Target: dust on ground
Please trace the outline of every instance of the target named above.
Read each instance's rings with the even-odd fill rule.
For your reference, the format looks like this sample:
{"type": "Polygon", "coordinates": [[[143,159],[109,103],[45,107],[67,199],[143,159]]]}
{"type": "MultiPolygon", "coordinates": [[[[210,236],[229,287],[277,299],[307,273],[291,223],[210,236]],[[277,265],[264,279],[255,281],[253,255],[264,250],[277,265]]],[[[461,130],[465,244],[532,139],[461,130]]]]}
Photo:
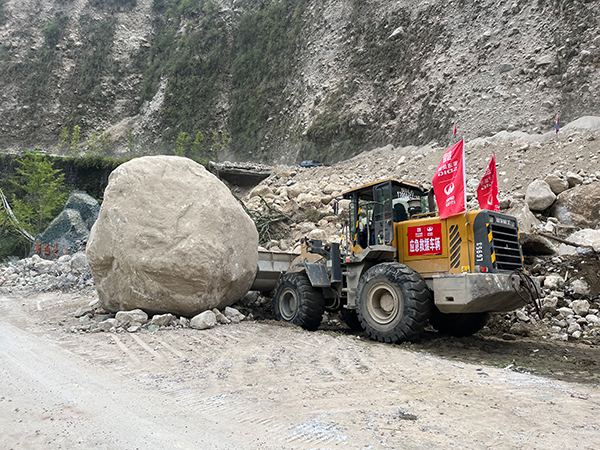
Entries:
{"type": "MultiPolygon", "coordinates": [[[[209,330],[169,327],[153,332],[129,333],[73,332],[74,312],[91,301],[95,296],[54,292],[0,297],[0,324],[17,328],[38,341],[48,351],[57,346],[81,362],[79,367],[93,371],[96,377],[114,376],[160,402],[155,408],[176,417],[210,417],[227,427],[220,442],[244,442],[248,449],[311,449],[352,448],[363,449],[528,448],[553,449],[574,448],[598,448],[600,394],[593,370],[599,364],[597,347],[567,342],[546,342],[537,338],[508,341],[482,334],[469,338],[447,338],[428,331],[419,342],[396,345],[378,343],[350,332],[332,316],[321,330],[313,332],[269,320],[219,326],[209,330]]],[[[45,419],[60,416],[69,405],[50,407],[39,417],[22,411],[35,411],[35,405],[20,405],[25,399],[13,388],[1,401],[3,438],[7,448],[44,448],[44,442],[58,442],[53,434],[59,425],[68,430],[81,420],[91,420],[84,403],[76,406],[83,412],[65,422],[45,419]]],[[[189,423],[190,433],[209,433],[198,423],[189,423]]],[[[136,405],[112,403],[116,413],[136,405]]],[[[78,437],[80,448],[91,448],[85,437],[78,437]]],[[[61,443],[72,439],[63,432],[61,443]]]]}

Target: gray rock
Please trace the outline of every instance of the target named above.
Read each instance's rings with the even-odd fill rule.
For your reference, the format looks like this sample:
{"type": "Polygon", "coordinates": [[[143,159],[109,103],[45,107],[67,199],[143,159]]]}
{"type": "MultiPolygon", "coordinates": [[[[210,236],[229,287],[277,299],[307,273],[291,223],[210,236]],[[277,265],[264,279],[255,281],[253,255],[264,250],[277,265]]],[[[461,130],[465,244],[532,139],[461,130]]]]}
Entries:
{"type": "Polygon", "coordinates": [[[520,237],[523,253],[530,256],[553,255],[557,253],[556,248],[550,240],[538,234],[524,232],[520,232],[520,237]]]}
{"type": "Polygon", "coordinates": [[[138,332],[141,328],[141,324],[136,322],[134,322],[127,328],[127,332],[132,333],[138,332]]]}
{"type": "Polygon", "coordinates": [[[503,63],[502,65],[501,63],[498,69],[498,70],[500,74],[514,70],[514,66],[512,64],[508,63],[503,63]]]}
{"type": "Polygon", "coordinates": [[[583,178],[577,174],[572,172],[568,172],[566,175],[566,180],[570,188],[583,184],[583,178]]]}
{"type": "Polygon", "coordinates": [[[190,320],[187,318],[182,316],[181,318],[180,316],[179,322],[182,327],[186,328],[190,327],[190,320]]]}
{"type": "Polygon", "coordinates": [[[230,324],[231,322],[232,321],[228,318],[217,309],[216,308],[212,310],[216,317],[217,322],[221,324],[230,324]]]}
{"type": "Polygon", "coordinates": [[[553,193],[557,195],[565,191],[569,188],[569,184],[567,181],[556,174],[548,174],[544,180],[550,187],[553,193]]]}
{"type": "Polygon", "coordinates": [[[542,300],[540,315],[543,317],[547,314],[551,316],[555,315],[557,311],[558,299],[555,297],[547,297],[542,300]]]}
{"type": "Polygon", "coordinates": [[[166,326],[170,325],[173,320],[175,319],[175,316],[169,313],[160,315],[155,315],[150,319],[150,324],[160,326],[166,326]]]}
{"type": "Polygon", "coordinates": [[[536,60],[536,66],[541,67],[545,67],[550,65],[554,63],[556,58],[552,55],[544,55],[536,60]]]}
{"type": "Polygon", "coordinates": [[[517,218],[518,223],[520,232],[529,232],[534,229],[535,229],[540,225],[540,221],[536,218],[530,210],[527,204],[519,203],[515,203],[505,214],[511,215],[517,218]]]}
{"type": "Polygon", "coordinates": [[[168,312],[191,316],[207,309],[220,308],[230,305],[244,296],[254,281],[258,260],[258,233],[253,222],[226,186],[202,166],[189,159],[172,156],[152,156],[134,159],[121,165],[111,173],[98,219],[92,229],[87,248],[88,259],[99,297],[106,311],[115,311],[139,308],[159,313],[168,312]]]}
{"type": "Polygon", "coordinates": [[[556,195],[552,191],[548,183],[542,180],[534,180],[527,188],[525,200],[531,211],[544,211],[552,205],[556,199],[556,195]]]}
{"type": "MultiPolygon", "coordinates": [[[[63,255],[58,258],[57,262],[61,264],[65,264],[70,262],[71,258],[71,254],[66,254],[68,255],[63,255]]],[[[39,255],[35,255],[33,256],[37,256],[39,255]]]]}
{"type": "Polygon", "coordinates": [[[581,327],[577,322],[570,324],[567,330],[567,334],[572,335],[577,331],[581,331],[581,327]]]}
{"type": "Polygon", "coordinates": [[[587,315],[589,311],[590,307],[589,301],[585,300],[575,300],[572,304],[572,309],[574,313],[575,314],[583,317],[587,315]]]}
{"type": "Polygon", "coordinates": [[[205,311],[193,317],[190,321],[190,327],[196,329],[200,330],[212,328],[217,324],[216,316],[213,312],[209,310],[210,311],[205,311]]]}
{"type": "Polygon", "coordinates": [[[521,321],[525,322],[529,322],[531,320],[529,316],[524,312],[521,310],[517,310],[516,313],[517,318],[521,321]]]}
{"type": "Polygon", "coordinates": [[[148,315],[143,311],[139,309],[128,311],[120,311],[116,313],[115,318],[117,321],[119,326],[126,328],[135,322],[142,324],[145,324],[148,320],[148,315]]]}
{"type": "Polygon", "coordinates": [[[559,220],[563,224],[576,226],[582,228],[588,228],[593,229],[600,225],[600,209],[598,205],[600,202],[600,183],[594,182],[586,185],[580,185],[559,194],[556,202],[552,207],[550,213],[559,220]]]}
{"type": "Polygon", "coordinates": [[[86,254],[83,252],[77,252],[71,256],[70,263],[70,269],[78,273],[81,273],[90,267],[88,266],[86,254]]]}
{"type": "Polygon", "coordinates": [[[231,307],[226,307],[224,311],[224,315],[230,320],[234,323],[238,323],[246,318],[245,317],[245,316],[236,309],[231,307]]]}
{"type": "Polygon", "coordinates": [[[589,314],[585,316],[585,317],[588,323],[593,324],[599,323],[600,322],[600,318],[597,315],[593,314],[589,314]]]}
{"type": "Polygon", "coordinates": [[[505,210],[511,207],[512,201],[509,197],[501,197],[503,198],[499,198],[499,206],[501,210],[505,210]]]}
{"type": "Polygon", "coordinates": [[[83,306],[79,308],[78,308],[76,312],[75,313],[75,317],[78,318],[88,315],[93,315],[94,311],[94,308],[89,306],[83,306]]]}
{"type": "Polygon", "coordinates": [[[596,252],[600,252],[600,230],[595,230],[586,228],[578,231],[572,234],[567,239],[572,242],[581,246],[589,246],[593,248],[596,252]]]}
{"type": "Polygon", "coordinates": [[[562,277],[558,275],[554,274],[548,274],[544,279],[543,286],[548,289],[555,290],[560,288],[564,285],[564,281],[562,277]]]}
{"type": "Polygon", "coordinates": [[[512,325],[509,331],[510,334],[524,336],[529,336],[531,333],[532,329],[531,325],[528,324],[524,322],[516,322],[516,323],[512,325]]]}
{"type": "Polygon", "coordinates": [[[98,323],[98,324],[97,328],[102,331],[108,332],[115,331],[118,324],[117,320],[113,318],[109,318],[98,323]]]}
{"type": "Polygon", "coordinates": [[[561,256],[568,255],[572,255],[577,253],[577,247],[572,246],[562,243],[559,246],[558,251],[558,255],[561,256]]]}
{"type": "Polygon", "coordinates": [[[40,273],[48,273],[54,270],[56,266],[56,263],[52,261],[40,259],[36,264],[35,262],[35,269],[40,273]]]}
{"type": "Polygon", "coordinates": [[[587,325],[588,323],[586,318],[584,317],[580,317],[576,319],[576,322],[583,326],[587,325]]]}
{"type": "Polygon", "coordinates": [[[570,308],[564,307],[562,307],[558,309],[558,312],[565,318],[567,318],[574,315],[574,311],[570,308]]]}

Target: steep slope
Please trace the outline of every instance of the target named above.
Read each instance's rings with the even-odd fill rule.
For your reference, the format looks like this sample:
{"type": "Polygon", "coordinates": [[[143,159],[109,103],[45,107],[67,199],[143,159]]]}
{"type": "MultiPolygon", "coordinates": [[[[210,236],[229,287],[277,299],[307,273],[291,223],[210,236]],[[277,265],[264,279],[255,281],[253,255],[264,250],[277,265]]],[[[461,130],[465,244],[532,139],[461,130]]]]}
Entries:
{"type": "Polygon", "coordinates": [[[578,0],[545,0],[499,3],[491,0],[415,1],[205,0],[0,0],[0,148],[11,150],[40,145],[56,152],[68,153],[75,125],[81,129],[82,148],[105,152],[156,153],[172,152],[177,146],[189,156],[285,163],[312,157],[334,162],[386,143],[401,146],[448,142],[455,120],[460,134],[472,139],[505,130],[535,133],[551,130],[556,113],[564,123],[583,115],[599,115],[600,9],[598,2],[578,0]]]}

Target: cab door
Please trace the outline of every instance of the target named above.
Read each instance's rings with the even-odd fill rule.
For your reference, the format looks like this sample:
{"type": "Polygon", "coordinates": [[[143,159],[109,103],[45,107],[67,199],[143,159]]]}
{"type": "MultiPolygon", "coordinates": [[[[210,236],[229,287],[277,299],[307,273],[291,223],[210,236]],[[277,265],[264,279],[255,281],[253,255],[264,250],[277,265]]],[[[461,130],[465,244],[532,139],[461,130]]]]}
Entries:
{"type": "Polygon", "coordinates": [[[392,188],[391,183],[389,181],[373,187],[373,229],[374,231],[371,245],[390,245],[394,239],[394,231],[392,209],[392,188]]]}

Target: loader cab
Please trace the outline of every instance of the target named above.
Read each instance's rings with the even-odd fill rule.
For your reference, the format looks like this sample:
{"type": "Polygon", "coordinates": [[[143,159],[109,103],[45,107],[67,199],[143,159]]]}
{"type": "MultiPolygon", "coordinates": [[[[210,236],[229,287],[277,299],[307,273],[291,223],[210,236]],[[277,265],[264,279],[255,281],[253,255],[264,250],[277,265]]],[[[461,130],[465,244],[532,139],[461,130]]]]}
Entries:
{"type": "Polygon", "coordinates": [[[381,245],[392,245],[394,238],[394,223],[405,221],[417,217],[429,215],[435,208],[432,202],[432,196],[428,195],[429,190],[417,184],[393,179],[388,179],[375,183],[371,183],[343,193],[343,198],[350,200],[349,245],[353,254],[361,253],[370,246],[381,245]]]}

